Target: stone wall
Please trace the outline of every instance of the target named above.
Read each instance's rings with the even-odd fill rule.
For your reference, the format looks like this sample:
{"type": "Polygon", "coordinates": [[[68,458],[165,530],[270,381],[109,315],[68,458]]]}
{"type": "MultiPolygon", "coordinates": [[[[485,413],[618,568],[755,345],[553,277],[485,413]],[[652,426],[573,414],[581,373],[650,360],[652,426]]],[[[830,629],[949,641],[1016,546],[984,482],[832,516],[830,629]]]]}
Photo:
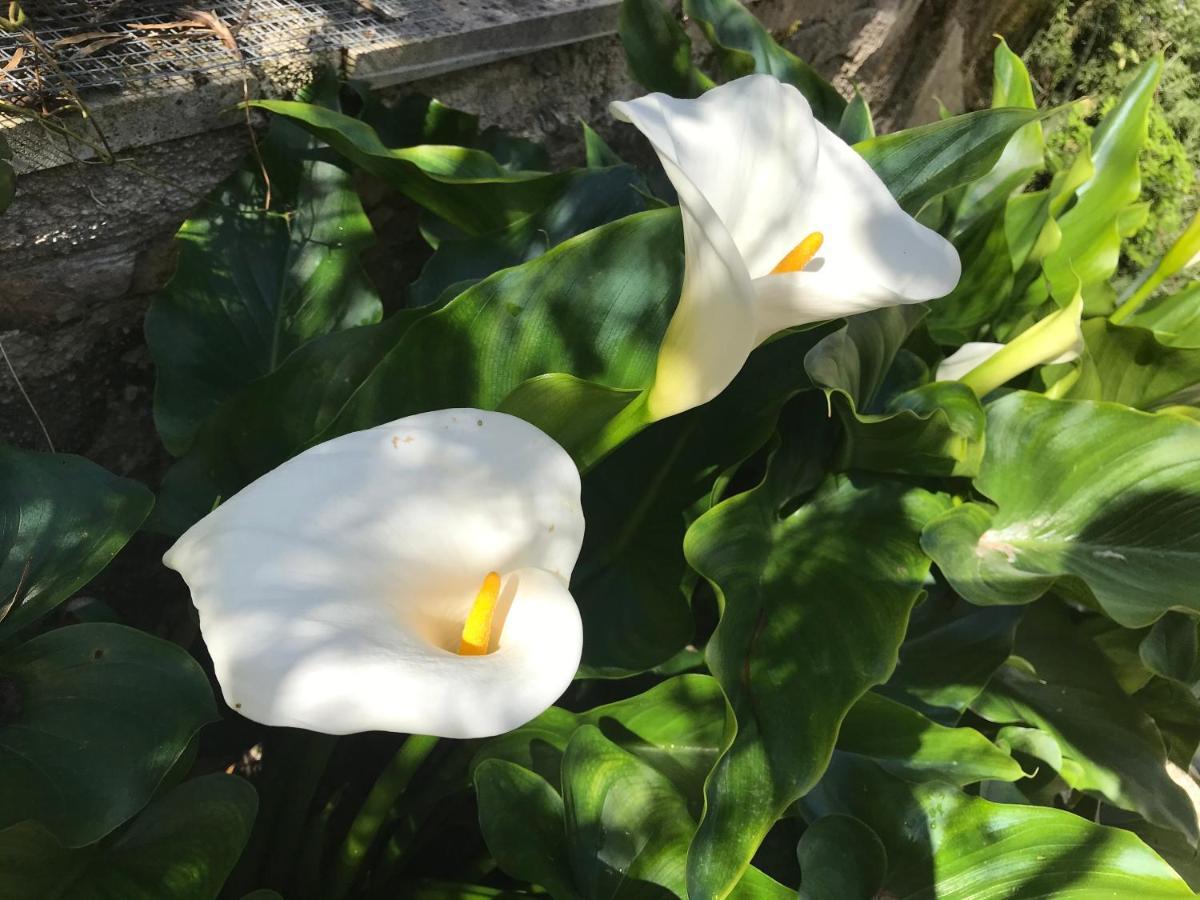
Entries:
{"type": "MultiPolygon", "coordinates": [[[[236,126],[120,153],[120,164],[81,163],[28,174],[19,178],[17,199],[0,221],[0,340],[59,451],[81,453],[118,472],[155,482],[167,462],[155,438],[151,415],[154,377],[140,328],[149,296],[169,277],[172,234],[198,200],[235,167],[247,148],[246,126],[236,126]]],[[[989,82],[992,33],[1002,32],[1019,48],[1041,19],[1052,0],[759,0],[754,11],[791,47],[847,92],[856,85],[870,101],[882,130],[935,119],[937,98],[954,111],[984,104],[989,82]]],[[[585,119],[633,159],[644,152],[629,129],[614,127],[605,111],[608,100],[636,96],[616,37],[601,37],[386,90],[389,96],[415,89],[481,115],[482,120],[546,142],[559,164],[580,161],[579,119],[585,119]]],[[[0,361],[0,439],[26,448],[45,448],[45,440],[7,368],[0,361]]],[[[413,247],[413,217],[405,206],[367,186],[372,216],[383,241],[413,247]]],[[[398,285],[416,278],[419,252],[374,256],[380,284],[398,285]]]]}

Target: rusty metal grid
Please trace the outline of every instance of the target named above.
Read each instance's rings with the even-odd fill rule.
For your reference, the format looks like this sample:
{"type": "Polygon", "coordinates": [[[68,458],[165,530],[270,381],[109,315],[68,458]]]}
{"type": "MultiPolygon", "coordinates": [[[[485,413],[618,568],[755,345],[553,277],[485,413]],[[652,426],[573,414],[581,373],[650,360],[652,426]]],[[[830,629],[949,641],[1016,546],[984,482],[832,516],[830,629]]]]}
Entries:
{"type": "Polygon", "coordinates": [[[156,79],[184,76],[198,76],[248,64],[350,48],[359,49],[401,38],[414,39],[454,27],[435,0],[222,0],[188,4],[185,0],[27,0],[22,4],[28,17],[24,32],[0,35],[0,100],[25,106],[46,108],[78,92],[151,87],[156,79]],[[193,18],[187,7],[213,12],[235,37],[236,51],[214,30],[184,23],[193,18]]]}

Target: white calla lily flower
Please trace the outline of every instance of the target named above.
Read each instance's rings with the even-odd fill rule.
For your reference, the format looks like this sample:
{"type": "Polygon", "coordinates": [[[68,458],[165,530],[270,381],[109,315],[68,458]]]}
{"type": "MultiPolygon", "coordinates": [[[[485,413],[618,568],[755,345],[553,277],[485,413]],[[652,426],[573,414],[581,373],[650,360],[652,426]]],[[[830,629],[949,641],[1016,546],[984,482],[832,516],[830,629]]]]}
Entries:
{"type": "Polygon", "coordinates": [[[719,394],[733,379],[755,347],[779,331],[799,325],[856,314],[885,306],[919,302],[946,295],[956,286],[962,269],[954,246],[904,212],[866,161],[818,120],[800,91],[767,75],[749,75],[709,91],[696,100],[681,100],[659,93],[611,104],[613,115],[636,126],[650,141],[678,194],[684,228],[685,270],[681,297],[660,351],[655,382],[648,399],[650,416],[656,420],[702,404],[719,394]]]}
{"type": "Polygon", "coordinates": [[[341,735],[373,729],[459,738],[491,736],[531,720],[557,699],[576,674],[582,647],[581,617],[567,586],[584,534],[578,469],[564,450],[536,427],[506,414],[453,408],[421,414],[341,437],[309,449],[251,484],[189,529],[163,558],[187,580],[225,699],[232,708],[259,722],[341,735]]]}

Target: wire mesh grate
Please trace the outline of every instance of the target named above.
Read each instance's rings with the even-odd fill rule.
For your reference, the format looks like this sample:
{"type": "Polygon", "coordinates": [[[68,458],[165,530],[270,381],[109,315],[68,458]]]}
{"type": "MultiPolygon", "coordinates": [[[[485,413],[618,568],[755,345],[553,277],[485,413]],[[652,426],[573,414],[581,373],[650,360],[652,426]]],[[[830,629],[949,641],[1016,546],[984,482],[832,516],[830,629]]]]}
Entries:
{"type": "Polygon", "coordinates": [[[201,3],[191,10],[178,0],[142,0],[27,0],[22,4],[28,19],[22,31],[0,35],[0,101],[47,110],[74,94],[96,90],[146,87],[158,79],[183,76],[196,77],[239,66],[389,42],[456,30],[456,22],[433,0],[235,0],[201,3]]]}

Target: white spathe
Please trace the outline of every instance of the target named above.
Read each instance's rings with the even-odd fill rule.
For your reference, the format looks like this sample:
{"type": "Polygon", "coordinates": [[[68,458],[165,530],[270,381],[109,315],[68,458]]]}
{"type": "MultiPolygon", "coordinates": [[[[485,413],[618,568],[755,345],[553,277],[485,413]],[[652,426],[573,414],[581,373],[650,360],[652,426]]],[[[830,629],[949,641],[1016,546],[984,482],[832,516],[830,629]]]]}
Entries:
{"type": "Polygon", "coordinates": [[[491,736],[522,725],[551,705],[571,682],[580,661],[583,627],[567,585],[582,544],[584,529],[578,469],[565,451],[539,429],[508,414],[452,408],[416,415],[314,446],[246,487],[188,530],[163,558],[189,585],[224,698],[233,709],[258,722],[335,734],[380,730],[461,738],[491,736]],[[484,578],[492,570],[502,578],[490,653],[478,656],[457,655],[462,627],[484,578]]]}
{"type": "MultiPolygon", "coordinates": [[[[935,381],[957,381],[1005,348],[1006,344],[990,342],[967,342],[940,363],[936,371],[935,381]]],[[[1068,350],[1043,359],[1036,360],[1033,365],[1065,363],[1078,359],[1082,350],[1082,339],[1080,338],[1077,345],[1068,350]]]]}
{"type": "Polygon", "coordinates": [[[659,419],[699,405],[715,397],[731,382],[753,349],[775,333],[794,326],[860,313],[884,306],[918,302],[946,295],[956,286],[962,269],[955,247],[903,211],[874,171],[854,150],[814,118],[810,106],[798,90],[768,75],[750,75],[711,90],[696,100],[681,100],[659,93],[611,104],[613,115],[636,126],[651,142],[678,194],[684,230],[685,270],[680,301],[664,338],[649,402],[651,417],[659,419]],[[824,242],[813,260],[799,272],[770,274],[791,250],[812,232],[820,232],[824,242]]]}

